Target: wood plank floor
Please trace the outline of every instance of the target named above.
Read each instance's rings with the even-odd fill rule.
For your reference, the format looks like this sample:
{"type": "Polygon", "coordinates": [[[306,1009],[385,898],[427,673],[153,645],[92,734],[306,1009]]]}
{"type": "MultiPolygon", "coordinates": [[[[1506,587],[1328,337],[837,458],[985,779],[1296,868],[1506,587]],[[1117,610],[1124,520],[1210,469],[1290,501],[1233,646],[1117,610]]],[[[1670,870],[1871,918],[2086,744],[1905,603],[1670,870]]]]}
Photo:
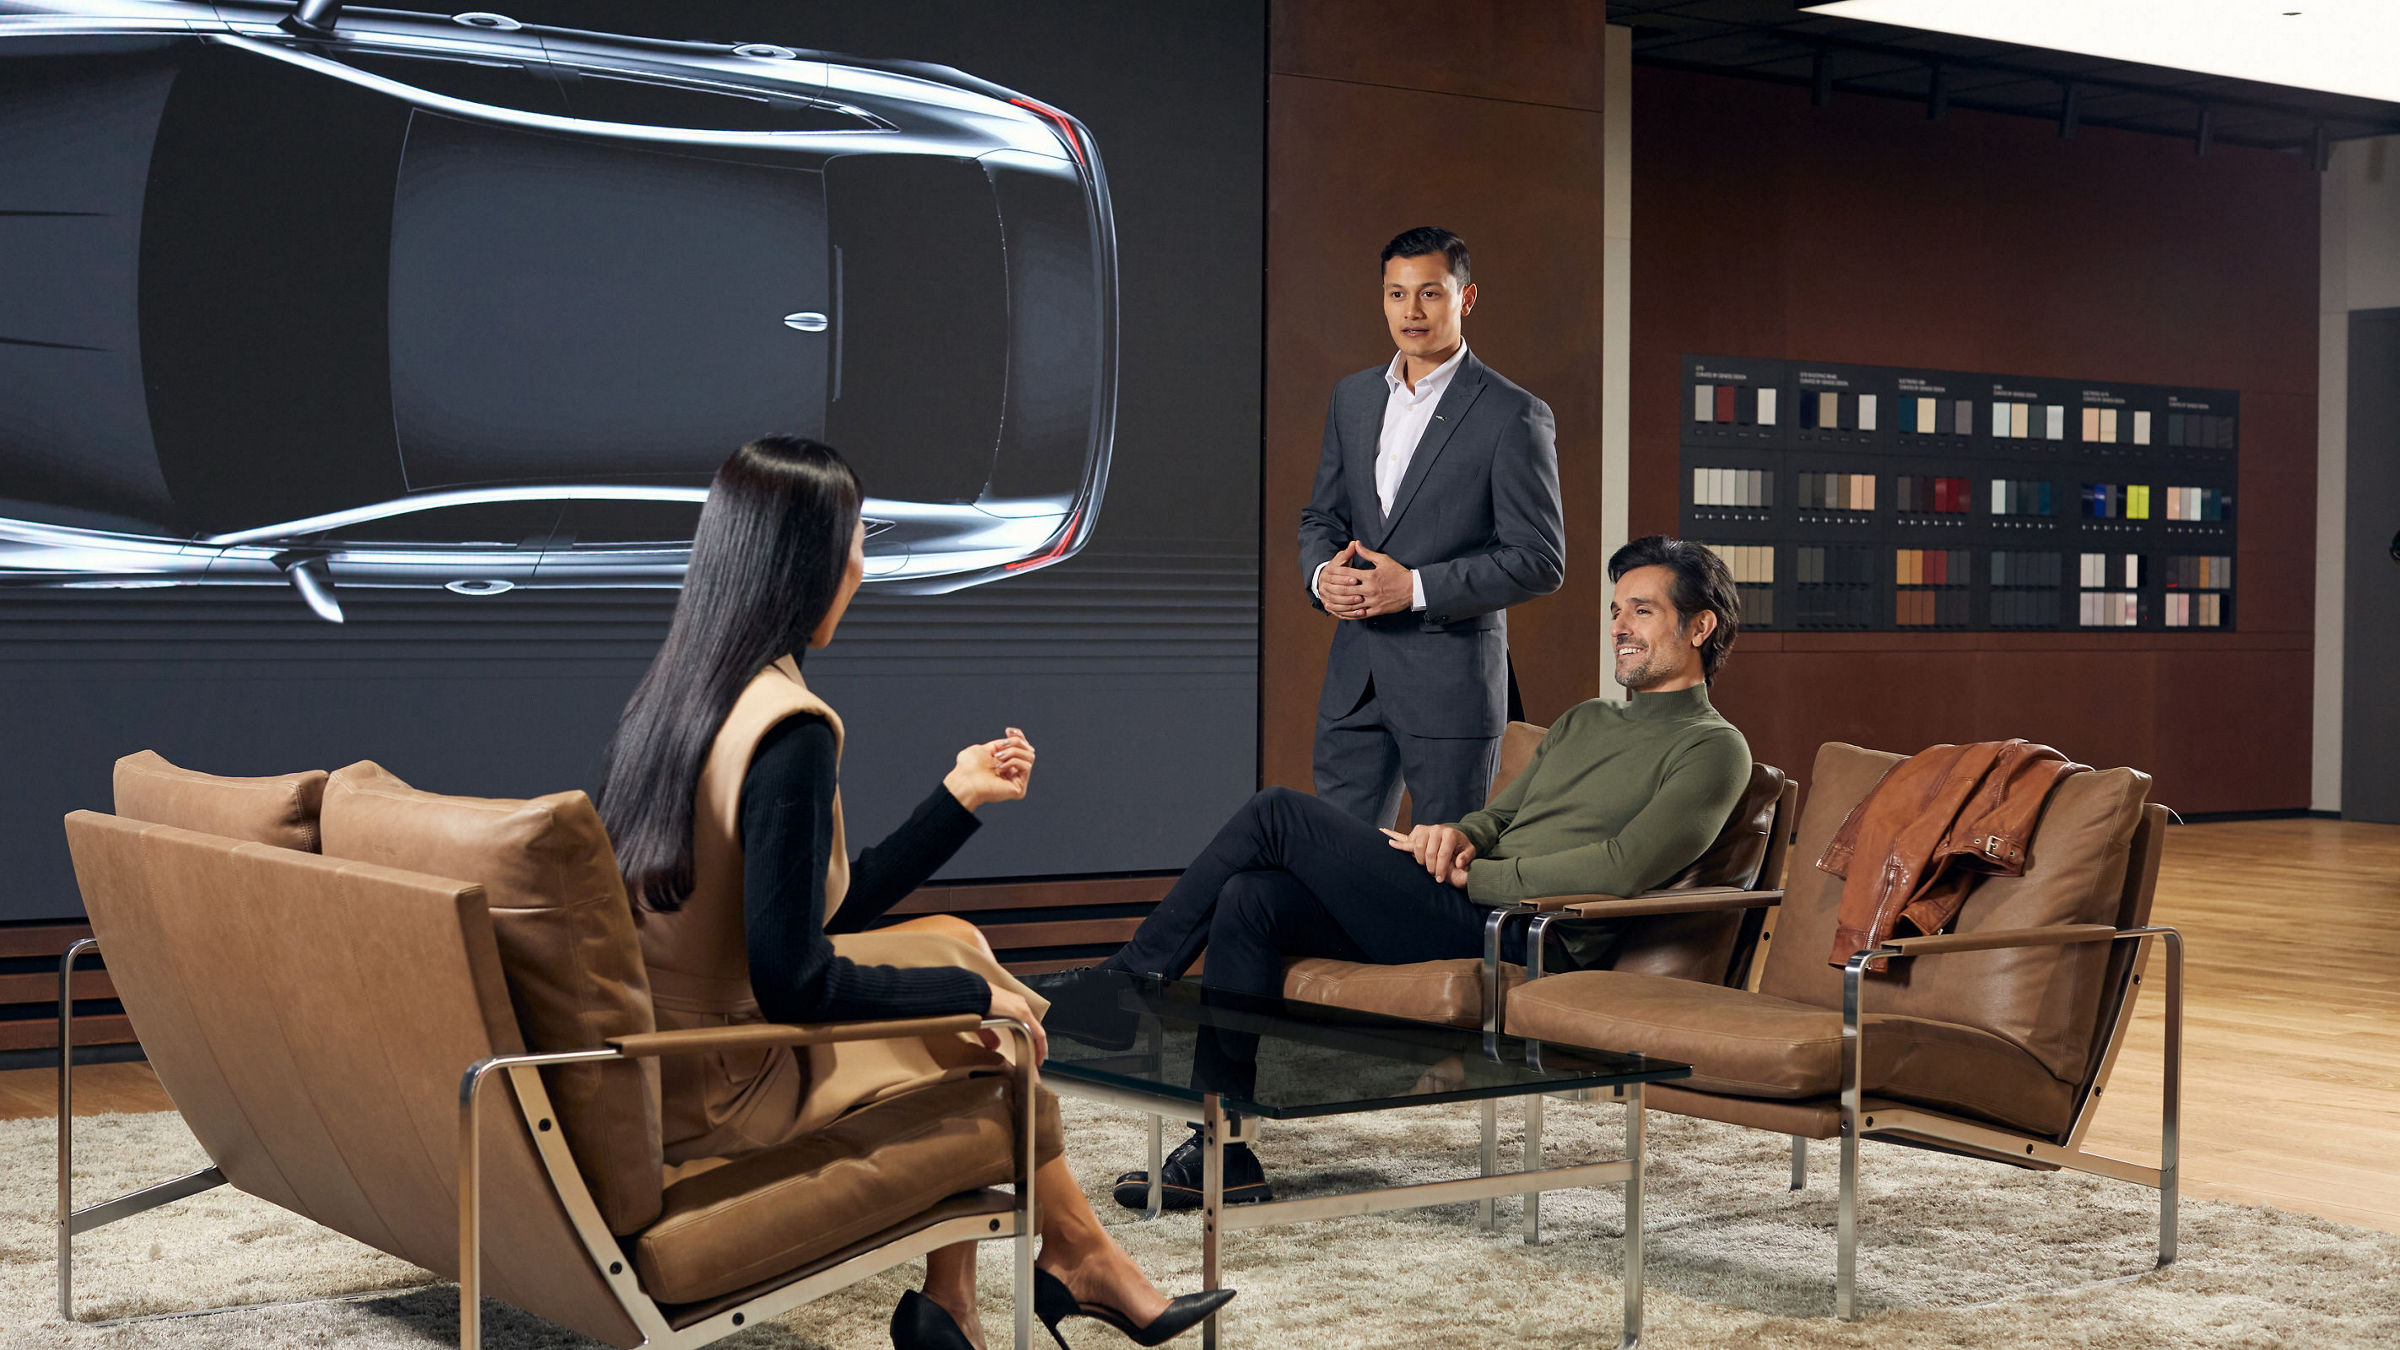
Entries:
{"type": "MultiPolygon", "coordinates": [[[[2400,1231],[2400,1160],[2391,1149],[2395,1125],[2400,1125],[2400,827],[2295,819],[2176,827],[2168,835],[2155,920],[2183,930],[2188,950],[2182,1182],[2185,1194],[2272,1205],[2389,1231],[2400,1231]]],[[[2088,1143],[2102,1151],[2142,1161],[2155,1159],[2163,1030],[2163,961],[2155,965],[2088,1143]]],[[[77,1070],[77,1112],[161,1110],[170,1104],[144,1064],[114,1064],[77,1070]]],[[[54,1070],[0,1071],[0,1119],[44,1115],[54,1108],[54,1070]]]]}
{"type": "MultiPolygon", "coordinates": [[[[2181,1176],[2185,1194],[2273,1205],[2388,1231],[2400,1231],[2400,1156],[2393,1151],[2393,1127],[2400,1122],[2400,827],[2312,819],[2175,827],[2168,834],[2154,916],[2185,934],[2187,971],[2181,1176]]],[[[2163,1036],[2163,959],[2154,960],[2136,1018],[2087,1142],[2098,1150],[2144,1161],[2155,1159],[2163,1036]]]]}

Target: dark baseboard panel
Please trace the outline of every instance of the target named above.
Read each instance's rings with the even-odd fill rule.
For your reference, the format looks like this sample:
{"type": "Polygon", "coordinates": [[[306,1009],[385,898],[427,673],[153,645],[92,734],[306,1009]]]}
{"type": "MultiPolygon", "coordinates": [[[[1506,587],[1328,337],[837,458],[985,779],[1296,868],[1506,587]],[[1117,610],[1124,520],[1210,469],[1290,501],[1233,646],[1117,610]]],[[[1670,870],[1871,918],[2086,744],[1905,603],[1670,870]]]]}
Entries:
{"type": "MultiPolygon", "coordinates": [[[[928,885],[893,908],[894,919],[941,913],[957,914],[980,927],[1006,969],[1027,974],[1097,963],[1124,942],[1176,879],[1177,874],[1144,873],[1102,877],[1075,877],[928,885]]],[[[0,1070],[55,1066],[57,1062],[56,992],[58,955],[91,930],[80,923],[55,922],[0,927],[0,1070]]],[[[143,1055],[100,960],[88,958],[79,964],[76,983],[78,1063],[139,1059],[143,1055]]]]}
{"type": "MultiPolygon", "coordinates": [[[[143,1048],[137,1043],[128,1042],[119,1044],[79,1046],[75,1054],[75,1064],[82,1065],[140,1061],[146,1058],[143,1048]]],[[[57,1048],[0,1051],[0,1071],[55,1068],[59,1058],[57,1048]]]]}
{"type": "Polygon", "coordinates": [[[2171,823],[2186,824],[2201,824],[2267,820],[2308,819],[2341,820],[2341,812],[2293,808],[2268,810],[2180,813],[2171,818],[2171,823]]]}

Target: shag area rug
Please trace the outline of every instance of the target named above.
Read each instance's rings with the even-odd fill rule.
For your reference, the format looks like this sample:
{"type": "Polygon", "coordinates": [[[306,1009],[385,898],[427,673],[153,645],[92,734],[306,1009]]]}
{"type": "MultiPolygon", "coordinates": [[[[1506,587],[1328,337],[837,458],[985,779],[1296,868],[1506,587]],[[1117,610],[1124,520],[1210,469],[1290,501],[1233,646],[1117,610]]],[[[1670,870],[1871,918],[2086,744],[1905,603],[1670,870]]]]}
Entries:
{"type": "MultiPolygon", "coordinates": [[[[2385,1347],[2400,1345],[2400,1238],[2272,1209],[2186,1201],[2178,1263],[2154,1270],[2155,1193],[2120,1182],[2032,1172],[1875,1143],[1863,1151],[1862,1322],[1831,1321],[1835,1150],[1813,1147],[1810,1187],[1789,1192],[1785,1142],[1773,1136],[1653,1113],[1648,1137],[1646,1347],[2385,1347]]],[[[420,1286],[369,1298],[101,1328],[62,1324],[54,1306],[52,1219],[54,1164],[49,1121],[0,1122],[0,1347],[428,1347],[456,1343],[455,1286],[226,1187],[84,1235],[78,1242],[78,1314],[89,1319],[420,1286]]],[[[1477,1229],[1465,1205],[1236,1232],[1225,1241],[1226,1279],[1242,1292],[1224,1316],[1227,1347],[1590,1347],[1618,1342],[1622,1200],[1614,1188],[1548,1195],[1543,1245],[1477,1229]]],[[[1461,1176],[1475,1169],[1474,1108],[1429,1107],[1267,1127],[1259,1149],[1281,1196],[1461,1176]]],[[[1190,1214],[1145,1224],[1107,1200],[1106,1182],[1145,1159],[1147,1131],[1140,1117],[1068,1100],[1070,1158],[1117,1237],[1170,1293],[1199,1286],[1198,1223],[1190,1214]]],[[[96,1116],[78,1123],[79,1205],[206,1165],[177,1115],[96,1116]]],[[[727,1339],[728,1350],[826,1350],[885,1346],[888,1311],[920,1272],[907,1266],[727,1339]]],[[[1553,1102],[1545,1130],[1552,1165],[1621,1151],[1622,1108],[1553,1102]]],[[[506,1350],[589,1346],[583,1339],[496,1304],[487,1306],[487,1341],[506,1350]]],[[[1009,1266],[1006,1245],[991,1245],[983,1262],[985,1324],[997,1345],[1007,1343],[1009,1266]]],[[[1117,1333],[1081,1320],[1067,1326],[1080,1347],[1121,1345],[1117,1333]]],[[[1515,1157],[1514,1104],[1503,1104],[1504,1161],[1515,1157]]]]}

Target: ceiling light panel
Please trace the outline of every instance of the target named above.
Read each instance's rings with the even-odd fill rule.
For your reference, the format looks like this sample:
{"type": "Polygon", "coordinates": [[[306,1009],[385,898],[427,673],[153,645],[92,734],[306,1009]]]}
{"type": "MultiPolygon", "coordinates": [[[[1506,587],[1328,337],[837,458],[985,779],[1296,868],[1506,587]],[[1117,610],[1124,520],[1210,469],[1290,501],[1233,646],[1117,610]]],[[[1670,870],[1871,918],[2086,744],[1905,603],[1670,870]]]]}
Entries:
{"type": "Polygon", "coordinates": [[[1808,8],[1807,13],[1882,24],[2385,101],[2400,99],[2400,4],[2389,0],[1841,0],[1808,8]]]}

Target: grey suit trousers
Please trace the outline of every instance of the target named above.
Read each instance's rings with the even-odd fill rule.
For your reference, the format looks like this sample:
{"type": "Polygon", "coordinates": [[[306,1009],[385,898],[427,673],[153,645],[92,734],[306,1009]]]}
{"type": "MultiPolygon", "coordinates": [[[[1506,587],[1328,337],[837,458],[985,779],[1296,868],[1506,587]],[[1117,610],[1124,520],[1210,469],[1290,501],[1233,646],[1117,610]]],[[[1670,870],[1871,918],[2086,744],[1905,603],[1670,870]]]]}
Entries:
{"type": "Polygon", "coordinates": [[[1488,795],[1501,737],[1430,737],[1413,735],[1389,726],[1371,680],[1357,707],[1340,718],[1319,717],[1314,746],[1313,778],[1317,796],[1371,827],[1388,828],[1396,822],[1402,788],[1410,794],[1414,823],[1451,823],[1482,807],[1488,795]]]}

